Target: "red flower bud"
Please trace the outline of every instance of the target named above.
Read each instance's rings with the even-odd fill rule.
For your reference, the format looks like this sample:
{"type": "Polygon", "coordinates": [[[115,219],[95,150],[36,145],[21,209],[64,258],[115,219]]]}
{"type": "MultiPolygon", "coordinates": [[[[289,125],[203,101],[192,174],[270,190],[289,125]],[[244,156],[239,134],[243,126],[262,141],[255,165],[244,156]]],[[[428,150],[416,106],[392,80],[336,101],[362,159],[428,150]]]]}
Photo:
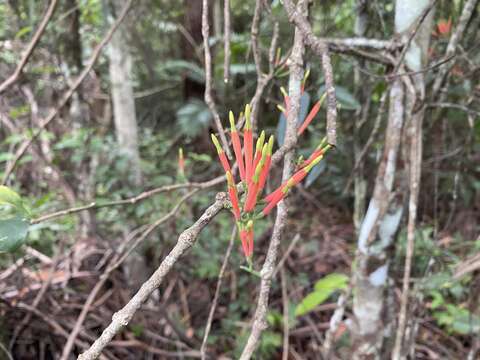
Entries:
{"type": "Polygon", "coordinates": [[[251,180],[253,169],[253,135],[250,120],[250,108],[248,104],[245,108],[245,116],[246,120],[244,130],[244,146],[245,158],[246,180],[247,184],[251,182],[251,180]]]}
{"type": "Polygon", "coordinates": [[[231,135],[232,143],[236,159],[239,169],[240,177],[242,181],[245,181],[245,167],[242,154],[240,138],[235,126],[234,116],[232,112],[230,111],[229,115],[230,119],[231,129],[231,135]]]}
{"type": "Polygon", "coordinates": [[[211,134],[211,138],[217,150],[218,155],[221,163],[225,171],[226,172],[231,171],[230,166],[225,154],[218,140],[214,134],[211,134]]]}
{"type": "Polygon", "coordinates": [[[297,134],[300,135],[302,134],[315,117],[319,111],[323,102],[324,102],[326,96],[325,92],[321,97],[319,101],[313,106],[310,112],[307,116],[300,128],[298,129],[297,134]]]}
{"type": "Polygon", "coordinates": [[[241,229],[239,234],[242,246],[242,249],[244,253],[245,257],[248,257],[249,250],[248,237],[247,230],[243,229],[241,229]]]}

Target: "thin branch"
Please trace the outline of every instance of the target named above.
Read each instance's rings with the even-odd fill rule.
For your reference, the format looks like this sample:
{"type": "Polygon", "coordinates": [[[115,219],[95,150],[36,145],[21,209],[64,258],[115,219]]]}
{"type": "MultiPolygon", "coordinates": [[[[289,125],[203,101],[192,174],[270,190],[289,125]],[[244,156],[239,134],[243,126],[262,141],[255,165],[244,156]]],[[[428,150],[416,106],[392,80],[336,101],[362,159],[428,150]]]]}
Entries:
{"type": "Polygon", "coordinates": [[[230,47],[231,29],[231,19],[230,4],[230,0],[224,0],[224,83],[228,83],[230,75],[230,63],[231,51],[230,47]]]}
{"type": "Polygon", "coordinates": [[[386,109],[386,101],[389,90],[387,88],[382,95],[378,109],[378,110],[374,125],[371,131],[370,135],[360,153],[356,159],[355,164],[347,181],[344,189],[343,194],[347,193],[350,187],[354,177],[359,168],[362,163],[367,152],[374,141],[380,127],[381,121],[386,109]]]}
{"type": "Polygon", "coordinates": [[[27,63],[35,48],[39,42],[54,12],[57,4],[58,0],[52,0],[36,32],[32,38],[27,48],[24,53],[20,62],[17,66],[13,74],[7,79],[0,84],[0,94],[4,92],[6,89],[17,81],[19,77],[27,63]]]}
{"type": "Polygon", "coordinates": [[[431,0],[429,4],[425,8],[417,19],[415,23],[411,28],[410,32],[403,48],[398,58],[394,68],[391,74],[396,74],[399,70],[402,65],[405,58],[406,54],[410,47],[411,43],[425,20],[427,16],[434,7],[437,1],[438,0],[431,0]]]}
{"type": "Polygon", "coordinates": [[[233,247],[235,242],[237,230],[236,225],[233,229],[229,244],[227,248],[221,268],[219,274],[218,278],[215,292],[214,296],[208,317],[205,329],[205,333],[203,339],[200,351],[202,360],[206,359],[206,349],[208,337],[210,332],[214,314],[217,306],[223,279],[233,247]]]}
{"type": "Polygon", "coordinates": [[[259,26],[261,17],[260,16],[261,11],[262,7],[262,0],[256,0],[255,3],[254,15],[253,16],[250,34],[251,40],[252,51],[258,80],[262,77],[261,62],[261,57],[260,50],[258,42],[259,26]]]}
{"type": "Polygon", "coordinates": [[[79,356],[78,360],[89,360],[96,359],[107,345],[120,330],[129,323],[135,313],[147,299],[161,284],[166,276],[179,259],[189,248],[193,246],[204,227],[209,224],[218,213],[228,205],[228,201],[225,193],[218,193],[215,202],[207,208],[200,218],[190,227],[183,232],[178,238],[177,243],[150,278],[143,284],[139,290],[127,304],[120,310],[113,315],[112,320],[108,327],[103,331],[101,335],[91,346],[88,350],[79,356]]]}
{"type": "Polygon", "coordinates": [[[327,140],[330,145],[336,146],[336,127],[337,111],[336,98],[332,66],[327,44],[322,39],[315,36],[311,27],[306,17],[295,8],[291,0],[284,0],[284,7],[288,15],[289,20],[295,24],[297,28],[301,31],[304,38],[305,43],[321,58],[323,71],[325,79],[325,84],[327,96],[327,140]]]}
{"type": "Polygon", "coordinates": [[[333,45],[336,46],[352,48],[364,48],[376,50],[386,50],[390,51],[397,48],[402,46],[401,42],[390,40],[385,40],[369,38],[360,37],[346,38],[329,38],[325,37],[320,39],[323,41],[329,46],[333,45]]]}
{"type": "Polygon", "coordinates": [[[337,305],[335,310],[333,314],[330,319],[329,327],[326,333],[322,351],[325,359],[330,359],[330,356],[335,334],[342,320],[344,315],[347,302],[350,297],[352,291],[352,287],[353,286],[349,285],[346,291],[340,295],[337,301],[337,305]]]}
{"type": "Polygon", "coordinates": [[[10,162],[8,164],[3,177],[2,184],[6,183],[10,175],[26,151],[33,142],[42,132],[49,123],[54,120],[61,109],[65,106],[76,90],[87,76],[98,58],[102,50],[110,40],[114,33],[121,23],[127,14],[134,0],[128,0],[125,4],[117,20],[112,25],[103,39],[95,48],[86,66],[81,73],[73,83],[69,89],[65,92],[57,106],[48,115],[40,124],[38,128],[33,132],[32,136],[21,144],[15,154],[14,159],[10,162]]]}
{"type": "Polygon", "coordinates": [[[204,99],[212,114],[217,131],[222,143],[223,149],[231,160],[232,156],[228,142],[221,121],[220,117],[213,99],[212,92],[213,81],[212,72],[212,61],[209,42],[209,20],[208,22],[209,15],[208,0],[203,0],[202,11],[202,31],[204,51],[205,73],[205,88],[204,99]]]}
{"type": "Polygon", "coordinates": [[[412,262],[414,253],[415,229],[416,224],[418,203],[421,175],[422,161],[422,127],[424,115],[424,107],[419,111],[411,114],[409,133],[410,140],[409,167],[409,200],[408,209],[407,240],[402,292],[400,304],[399,318],[394,347],[392,354],[392,360],[399,360],[402,358],[401,354],[405,327],[407,320],[407,315],[412,262]]]}
{"type": "MultiPolygon", "coordinates": [[[[261,277],[260,291],[249,337],[241,355],[240,360],[247,360],[251,358],[260,340],[261,335],[267,326],[265,318],[268,310],[268,300],[280,243],[286,224],[288,214],[286,202],[284,200],[277,205],[277,213],[274,225],[271,239],[264,264],[260,273],[261,277]]],[[[292,53],[290,59],[290,72],[289,85],[290,107],[287,118],[287,123],[285,137],[285,143],[293,149],[297,141],[296,126],[300,103],[301,94],[300,89],[303,76],[303,59],[305,50],[303,34],[297,28],[295,31],[294,43],[292,53]]],[[[282,178],[282,183],[288,180],[292,173],[294,168],[294,151],[290,150],[285,154],[282,178]]],[[[298,6],[302,13],[307,11],[307,0],[300,0],[298,6]]]]}
{"type": "Polygon", "coordinates": [[[61,210],[53,213],[44,215],[35,219],[31,220],[31,224],[34,224],[46,221],[59,217],[91,209],[97,209],[106,207],[127,205],[134,204],[158,194],[165,192],[169,192],[181,189],[205,189],[221,183],[224,181],[224,176],[220,176],[202,183],[189,183],[169,185],[164,186],[143,192],[136,196],[126,199],[103,203],[92,202],[82,206],[61,210]]]}
{"type": "Polygon", "coordinates": [[[288,360],[289,356],[289,303],[287,285],[287,281],[285,271],[286,270],[282,267],[280,271],[281,280],[282,296],[283,318],[283,341],[282,360],[288,360]]]}

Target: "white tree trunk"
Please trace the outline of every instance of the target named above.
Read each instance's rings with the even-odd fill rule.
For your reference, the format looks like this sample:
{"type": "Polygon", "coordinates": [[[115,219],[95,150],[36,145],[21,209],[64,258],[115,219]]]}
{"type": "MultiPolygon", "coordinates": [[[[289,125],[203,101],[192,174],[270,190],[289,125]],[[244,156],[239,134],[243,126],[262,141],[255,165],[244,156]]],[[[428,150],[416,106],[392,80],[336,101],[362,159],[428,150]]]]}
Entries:
{"type": "MultiPolygon", "coordinates": [[[[354,277],[354,301],[353,305],[354,321],[352,328],[354,337],[354,359],[383,359],[382,346],[385,338],[392,336],[391,319],[386,319],[385,304],[390,259],[387,250],[394,240],[402,218],[404,204],[405,180],[395,182],[397,161],[405,118],[421,126],[423,111],[412,116],[413,105],[416,99],[424,98],[424,83],[421,75],[415,79],[413,87],[408,78],[397,78],[392,85],[390,92],[389,116],[385,139],[384,151],[377,175],[373,195],[360,229],[354,277]],[[406,112],[404,104],[405,99],[408,106],[406,112]]],[[[397,0],[395,12],[395,28],[398,35],[404,38],[408,38],[417,21],[429,4],[429,0],[397,0]]],[[[429,35],[431,28],[432,14],[430,13],[419,28],[406,53],[404,62],[409,70],[418,71],[425,65],[429,35]]]]}
{"type": "MultiPolygon", "coordinates": [[[[128,158],[131,165],[131,180],[135,185],[139,185],[141,181],[140,159],[138,149],[138,134],[133,90],[131,74],[132,64],[132,58],[126,43],[124,26],[120,24],[120,28],[115,33],[112,38],[108,48],[109,68],[113,106],[114,121],[117,140],[123,154],[128,158]]],[[[113,2],[121,6],[120,1],[117,0],[113,2]]]]}

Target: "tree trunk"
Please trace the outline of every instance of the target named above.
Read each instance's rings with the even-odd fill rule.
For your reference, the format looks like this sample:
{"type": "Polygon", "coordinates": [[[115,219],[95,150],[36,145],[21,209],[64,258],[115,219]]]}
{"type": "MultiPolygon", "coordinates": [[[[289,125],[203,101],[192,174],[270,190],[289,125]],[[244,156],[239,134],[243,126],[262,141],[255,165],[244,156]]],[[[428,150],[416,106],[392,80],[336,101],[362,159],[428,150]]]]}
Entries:
{"type": "MultiPolygon", "coordinates": [[[[404,195],[407,181],[403,175],[395,182],[397,161],[405,118],[412,116],[414,107],[411,91],[412,86],[404,86],[409,84],[409,78],[395,78],[390,91],[389,115],[385,138],[384,152],[380,162],[372,198],[360,229],[354,277],[354,301],[353,305],[354,319],[352,330],[354,336],[353,359],[375,359],[386,358],[382,351],[384,339],[392,335],[391,319],[386,318],[385,305],[390,259],[388,248],[392,245],[399,227],[404,209],[404,195]],[[404,104],[405,97],[408,107],[406,112],[404,104]]],[[[395,27],[398,36],[407,37],[411,34],[411,29],[416,26],[417,20],[429,4],[429,0],[398,0],[396,4],[395,27]]],[[[424,63],[428,46],[428,38],[430,30],[431,13],[421,25],[411,43],[404,60],[409,70],[419,71],[424,63]]],[[[418,124],[424,113],[418,113],[410,120],[418,124]]],[[[424,93],[424,84],[420,89],[424,93]]]]}
{"type": "MultiPolygon", "coordinates": [[[[109,61],[109,71],[111,83],[111,94],[113,102],[113,109],[115,129],[118,143],[123,154],[127,157],[131,167],[131,177],[129,180],[135,185],[140,185],[141,181],[140,159],[138,149],[138,134],[132,81],[131,77],[132,59],[126,41],[125,28],[123,23],[113,36],[109,45],[108,53],[109,61]]],[[[121,1],[117,0],[112,2],[113,14],[121,5],[121,1]]]]}

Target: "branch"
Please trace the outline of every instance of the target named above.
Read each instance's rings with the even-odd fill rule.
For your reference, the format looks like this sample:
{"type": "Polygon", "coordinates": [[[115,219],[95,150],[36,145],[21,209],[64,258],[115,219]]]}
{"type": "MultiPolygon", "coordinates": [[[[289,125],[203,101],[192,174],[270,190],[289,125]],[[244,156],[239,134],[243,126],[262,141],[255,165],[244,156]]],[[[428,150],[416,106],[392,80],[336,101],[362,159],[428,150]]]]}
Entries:
{"type": "Polygon", "coordinates": [[[186,188],[191,189],[205,189],[221,183],[225,181],[225,176],[220,176],[202,183],[191,183],[177,184],[164,186],[143,192],[136,196],[126,199],[104,203],[91,202],[90,204],[58,211],[50,214],[44,215],[35,219],[31,220],[31,224],[35,224],[53,219],[59,217],[82,211],[93,209],[97,209],[105,207],[117,206],[135,204],[157,194],[186,188]]]}
{"type": "Polygon", "coordinates": [[[337,110],[336,99],[332,66],[327,44],[321,39],[315,36],[311,27],[306,17],[296,10],[291,0],[284,0],[284,6],[289,18],[290,22],[293,22],[302,34],[304,38],[304,42],[319,56],[321,57],[323,71],[325,78],[325,84],[327,95],[327,140],[330,145],[336,146],[336,126],[337,110]]]}
{"type": "Polygon", "coordinates": [[[202,31],[204,51],[205,71],[205,88],[204,99],[213,116],[216,128],[221,140],[223,148],[230,160],[232,156],[228,143],[221,121],[219,114],[212,96],[212,85],[213,81],[212,76],[212,62],[209,41],[209,27],[208,16],[209,18],[208,0],[203,0],[202,13],[202,31]]]}
{"type": "Polygon", "coordinates": [[[165,277],[183,254],[196,242],[198,236],[205,226],[209,224],[218,213],[228,205],[228,201],[225,193],[219,193],[216,197],[216,201],[210,206],[206,210],[196,222],[179,236],[177,243],[150,278],[145,282],[131,300],[120,310],[112,316],[112,321],[97,340],[92,345],[88,350],[79,356],[78,360],[89,360],[96,359],[107,345],[120,330],[129,323],[135,313],[147,299],[161,284],[165,277]]]}
{"type": "MultiPolygon", "coordinates": [[[[286,202],[284,200],[277,205],[277,213],[274,225],[271,239],[264,264],[260,273],[261,277],[260,292],[250,334],[241,356],[240,360],[249,360],[256,349],[262,333],[267,326],[266,321],[266,316],[268,309],[269,294],[274,273],[279,247],[286,223],[288,214],[286,202]]],[[[294,166],[294,151],[292,150],[297,141],[296,123],[300,106],[301,88],[301,82],[303,78],[303,59],[305,50],[303,34],[297,28],[295,31],[294,43],[290,60],[291,59],[289,85],[290,107],[287,118],[287,123],[285,137],[285,143],[290,149],[285,154],[283,171],[282,176],[282,183],[288,180],[293,172],[294,166]]],[[[300,0],[298,5],[302,12],[307,12],[307,0],[300,0]]]]}
{"type": "Polygon", "coordinates": [[[226,252],[224,258],[219,274],[218,278],[215,292],[214,296],[208,317],[205,329],[205,333],[203,339],[200,351],[202,360],[206,359],[206,348],[208,337],[210,332],[211,326],[218,301],[220,294],[221,287],[224,275],[235,241],[237,232],[236,225],[233,229],[229,244],[226,252]]]}
{"type": "Polygon", "coordinates": [[[127,14],[134,0],[128,0],[125,4],[117,20],[113,24],[103,39],[95,48],[86,66],[81,73],[73,83],[70,88],[66,91],[55,109],[52,110],[45,119],[41,122],[39,126],[33,133],[30,139],[28,139],[21,144],[16,152],[14,159],[8,163],[2,182],[4,185],[18,162],[32,143],[42,132],[49,123],[54,120],[59,112],[67,103],[76,90],[89,73],[99,56],[101,51],[110,40],[116,30],[127,14]]]}
{"type": "Polygon", "coordinates": [[[35,48],[39,42],[53,14],[58,0],[52,0],[48,8],[46,13],[39,26],[39,27],[31,40],[20,62],[14,72],[10,77],[0,84],[0,94],[4,92],[8,87],[15,83],[22,72],[27,63],[35,48]]]}
{"type": "Polygon", "coordinates": [[[355,37],[353,38],[322,38],[320,39],[329,46],[335,46],[351,48],[363,48],[375,50],[386,50],[390,51],[397,48],[403,46],[400,42],[392,40],[384,40],[368,38],[360,37],[355,37]]]}

